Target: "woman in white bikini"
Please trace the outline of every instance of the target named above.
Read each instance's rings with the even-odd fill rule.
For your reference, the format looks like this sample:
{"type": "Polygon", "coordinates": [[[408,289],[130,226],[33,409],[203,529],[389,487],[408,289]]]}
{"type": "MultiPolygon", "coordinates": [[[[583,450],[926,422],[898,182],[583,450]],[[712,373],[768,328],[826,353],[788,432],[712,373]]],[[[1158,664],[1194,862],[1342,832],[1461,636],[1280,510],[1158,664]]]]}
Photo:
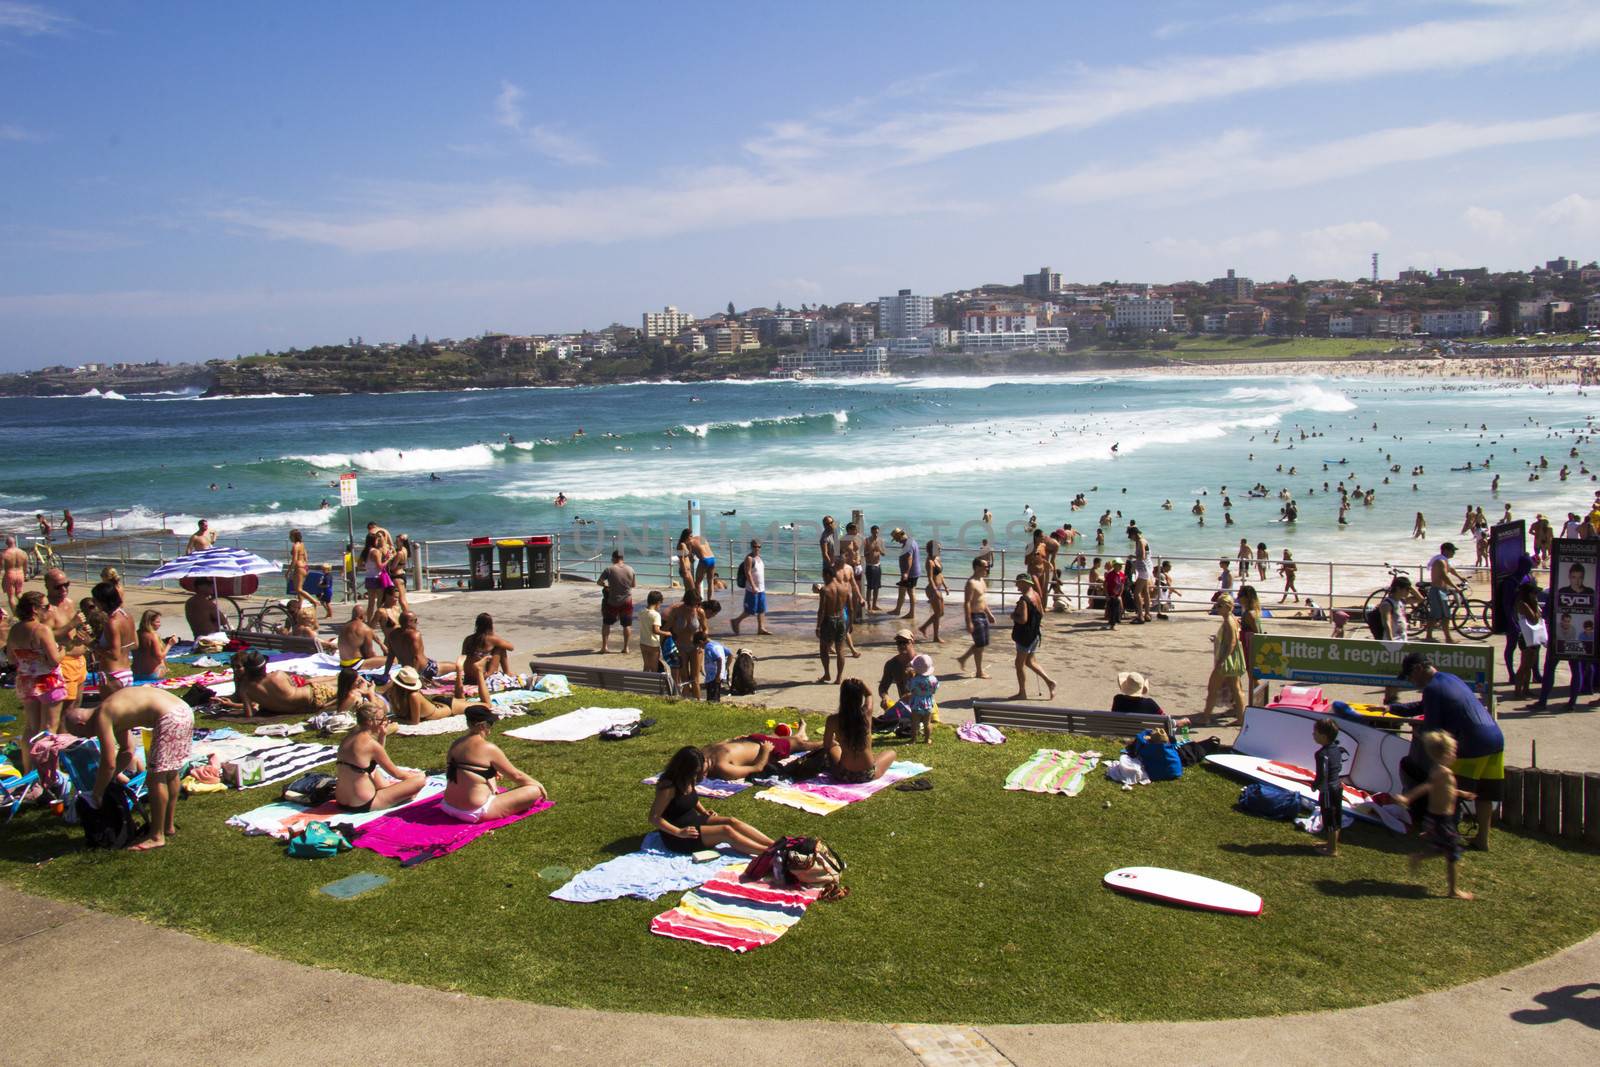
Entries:
{"type": "Polygon", "coordinates": [[[446,770],[447,784],[439,806],[441,811],[463,822],[472,823],[497,819],[526,811],[548,796],[543,786],[512,764],[499,747],[488,739],[496,717],[485,705],[476,704],[466,709],[468,732],[453,743],[447,754],[446,770]],[[501,793],[496,783],[501,776],[511,780],[515,786],[501,793]]]}

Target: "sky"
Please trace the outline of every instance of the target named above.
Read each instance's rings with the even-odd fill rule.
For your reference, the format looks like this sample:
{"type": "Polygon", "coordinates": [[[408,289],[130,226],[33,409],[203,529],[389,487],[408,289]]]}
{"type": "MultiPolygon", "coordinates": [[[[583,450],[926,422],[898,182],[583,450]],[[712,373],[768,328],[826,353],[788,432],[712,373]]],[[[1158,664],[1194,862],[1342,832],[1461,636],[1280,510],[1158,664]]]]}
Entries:
{"type": "Polygon", "coordinates": [[[1600,0],[1355,0],[1131,3],[836,3],[242,4],[0,1],[0,370],[96,360],[198,360],[329,342],[593,329],[669,304],[700,315],[735,306],[867,301],[902,288],[936,294],[1051,266],[1069,282],[1206,280],[1231,268],[1256,279],[1358,277],[1377,250],[1385,278],[1406,267],[1526,268],[1564,254],[1588,262],[1600,251],[1600,103],[1592,88],[1600,46],[1600,0]]]}

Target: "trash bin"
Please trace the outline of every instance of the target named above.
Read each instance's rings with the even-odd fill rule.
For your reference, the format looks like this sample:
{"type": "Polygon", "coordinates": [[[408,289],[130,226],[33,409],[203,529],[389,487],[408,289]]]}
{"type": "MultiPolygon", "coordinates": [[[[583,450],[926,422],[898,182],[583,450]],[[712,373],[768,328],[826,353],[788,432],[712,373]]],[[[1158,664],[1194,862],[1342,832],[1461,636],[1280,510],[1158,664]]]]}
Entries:
{"type": "Polygon", "coordinates": [[[469,588],[473,590],[492,590],[494,586],[493,561],[494,547],[490,538],[481,537],[470,540],[468,548],[468,558],[470,575],[469,588]]]}
{"type": "Polygon", "coordinates": [[[546,535],[526,537],[528,564],[528,586],[532,588],[548,588],[552,585],[554,576],[553,537],[546,535]]]}
{"type": "Polygon", "coordinates": [[[504,590],[526,588],[526,567],[525,540],[518,538],[508,538],[497,541],[500,569],[500,577],[498,588],[504,590]]]}

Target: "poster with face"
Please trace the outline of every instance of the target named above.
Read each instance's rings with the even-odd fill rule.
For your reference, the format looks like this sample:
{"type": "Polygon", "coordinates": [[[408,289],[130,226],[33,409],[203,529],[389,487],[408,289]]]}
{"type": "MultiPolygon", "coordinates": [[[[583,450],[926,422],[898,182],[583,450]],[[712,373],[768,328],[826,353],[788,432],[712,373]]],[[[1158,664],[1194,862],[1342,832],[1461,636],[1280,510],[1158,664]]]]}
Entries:
{"type": "Polygon", "coordinates": [[[1552,560],[1550,613],[1552,652],[1559,657],[1573,659],[1593,659],[1596,655],[1596,624],[1600,617],[1600,599],[1595,591],[1600,577],[1600,542],[1560,539],[1555,542],[1552,560]]]}

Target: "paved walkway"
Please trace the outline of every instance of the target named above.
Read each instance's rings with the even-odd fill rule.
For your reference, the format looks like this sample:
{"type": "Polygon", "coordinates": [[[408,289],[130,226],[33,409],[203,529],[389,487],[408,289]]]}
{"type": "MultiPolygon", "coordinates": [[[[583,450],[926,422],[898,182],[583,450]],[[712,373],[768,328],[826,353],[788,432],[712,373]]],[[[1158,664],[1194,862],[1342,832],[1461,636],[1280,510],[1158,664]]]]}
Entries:
{"type": "Polygon", "coordinates": [[[119,1065],[225,1062],[235,1066],[300,1062],[345,1063],[619,1065],[784,1063],[786,1067],[925,1064],[936,1067],[1148,1062],[1178,1064],[1384,1062],[1501,1066],[1508,1061],[1578,1063],[1600,1060],[1600,935],[1534,965],[1448,991],[1346,1012],[1204,1023],[946,1027],[683,1018],[586,1011],[466,996],[302,966],[151,925],[0,888],[0,969],[13,976],[7,1017],[32,1024],[12,1026],[5,1045],[10,1061],[119,1065]],[[92,1025],[59,1025],[75,1015],[92,1017],[92,1025]]]}

